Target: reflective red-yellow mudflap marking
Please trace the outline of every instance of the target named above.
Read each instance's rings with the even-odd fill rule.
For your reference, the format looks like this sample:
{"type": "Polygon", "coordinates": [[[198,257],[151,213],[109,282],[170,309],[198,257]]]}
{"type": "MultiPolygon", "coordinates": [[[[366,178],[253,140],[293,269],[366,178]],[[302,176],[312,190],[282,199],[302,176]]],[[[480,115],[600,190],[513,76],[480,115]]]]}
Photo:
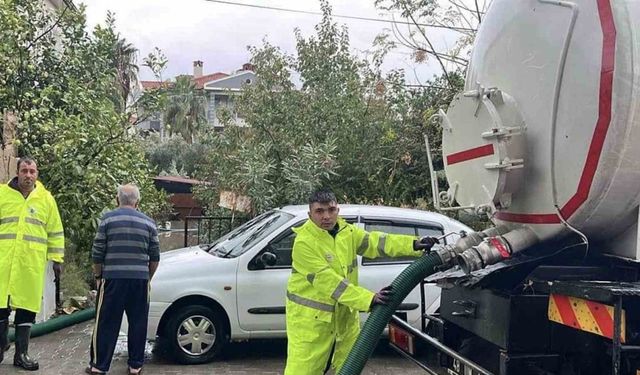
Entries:
{"type": "MultiPolygon", "coordinates": [[[[614,331],[614,324],[613,320],[614,312],[614,307],[597,302],[578,298],[555,294],[551,294],[549,298],[548,316],[549,320],[580,330],[589,332],[612,339],[614,331]]],[[[625,312],[623,309],[621,319],[621,341],[625,343],[625,312]]]]}

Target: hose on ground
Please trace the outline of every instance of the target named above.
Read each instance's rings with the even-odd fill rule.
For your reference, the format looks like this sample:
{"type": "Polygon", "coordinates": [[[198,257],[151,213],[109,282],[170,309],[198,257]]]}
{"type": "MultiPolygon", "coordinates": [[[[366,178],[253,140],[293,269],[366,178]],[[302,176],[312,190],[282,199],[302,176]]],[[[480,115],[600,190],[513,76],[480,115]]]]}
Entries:
{"type": "Polygon", "coordinates": [[[416,260],[401,273],[392,283],[393,294],[389,305],[376,305],[365,323],[356,342],[339,372],[338,375],[360,375],[368,359],[371,355],[384,329],[400,304],[416,285],[426,277],[436,272],[436,267],[442,265],[440,257],[435,253],[431,253],[416,260]]]}
{"type": "MultiPolygon", "coordinates": [[[[95,318],[96,308],[88,308],[69,315],[64,315],[56,317],[40,323],[34,324],[31,330],[31,337],[35,337],[47,334],[67,327],[76,324],[95,318]]],[[[15,338],[15,333],[13,329],[9,333],[9,341],[13,342],[15,338]]]]}

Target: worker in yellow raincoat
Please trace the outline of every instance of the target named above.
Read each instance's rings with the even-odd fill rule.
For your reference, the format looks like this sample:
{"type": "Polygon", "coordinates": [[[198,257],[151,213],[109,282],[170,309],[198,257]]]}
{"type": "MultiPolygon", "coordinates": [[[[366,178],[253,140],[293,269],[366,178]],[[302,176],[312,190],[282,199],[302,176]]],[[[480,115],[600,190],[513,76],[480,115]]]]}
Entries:
{"type": "Polygon", "coordinates": [[[288,345],[285,375],[313,375],[322,374],[331,368],[337,373],[342,366],[360,331],[359,312],[369,311],[374,304],[386,304],[389,300],[391,291],[388,286],[376,294],[358,285],[357,255],[367,257],[421,255],[422,251],[429,250],[438,240],[432,237],[417,238],[412,236],[387,234],[379,232],[368,232],[339,218],[339,208],[334,194],[328,191],[317,191],[309,199],[309,220],[293,231],[297,233],[292,252],[292,273],[288,282],[286,308],[286,325],[288,345]]]}
{"type": "Polygon", "coordinates": [[[37,164],[33,159],[26,157],[18,161],[17,176],[8,183],[0,187],[0,363],[3,359],[4,353],[8,347],[8,318],[12,308],[16,310],[15,319],[15,346],[14,365],[32,371],[39,369],[39,363],[29,357],[28,350],[30,333],[36,314],[40,309],[43,292],[46,261],[53,261],[53,267],[56,277],[59,278],[64,255],[64,233],[56,202],[50,193],[38,180],[37,164]]]}

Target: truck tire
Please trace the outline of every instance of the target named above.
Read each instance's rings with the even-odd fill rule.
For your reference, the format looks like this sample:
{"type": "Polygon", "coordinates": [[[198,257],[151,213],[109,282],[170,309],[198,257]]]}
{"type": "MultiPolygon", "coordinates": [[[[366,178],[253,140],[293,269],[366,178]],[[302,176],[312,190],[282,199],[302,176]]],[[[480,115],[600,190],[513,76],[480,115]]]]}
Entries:
{"type": "Polygon", "coordinates": [[[222,317],[219,313],[208,307],[201,305],[188,305],[177,310],[168,321],[165,331],[169,352],[175,361],[182,364],[200,364],[207,363],[213,360],[227,344],[229,340],[227,329],[222,317]]]}

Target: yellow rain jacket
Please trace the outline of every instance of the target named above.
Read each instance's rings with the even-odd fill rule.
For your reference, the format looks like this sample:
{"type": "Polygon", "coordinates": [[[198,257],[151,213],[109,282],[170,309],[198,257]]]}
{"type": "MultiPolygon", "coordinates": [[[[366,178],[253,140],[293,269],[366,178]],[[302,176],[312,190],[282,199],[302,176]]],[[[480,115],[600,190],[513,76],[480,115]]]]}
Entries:
{"type": "Polygon", "coordinates": [[[40,182],[36,182],[35,188],[25,200],[21,193],[7,184],[0,186],[0,308],[7,308],[8,295],[11,297],[10,305],[14,308],[19,308],[38,313],[40,309],[44,283],[45,267],[48,260],[63,262],[64,254],[64,237],[63,228],[56,202],[53,197],[40,182]]]}
{"type": "Polygon", "coordinates": [[[287,362],[284,375],[322,375],[328,361],[331,350],[335,340],[335,347],[331,367],[337,373],[343,364],[360,331],[359,311],[368,312],[375,293],[358,286],[358,273],[357,254],[371,259],[380,256],[404,256],[408,255],[421,256],[421,252],[413,250],[413,242],[416,238],[412,236],[387,234],[379,232],[368,232],[339,218],[338,222],[339,230],[335,237],[316,225],[310,219],[294,230],[297,234],[292,251],[292,273],[288,281],[286,309],[286,324],[288,343],[287,362]]]}

